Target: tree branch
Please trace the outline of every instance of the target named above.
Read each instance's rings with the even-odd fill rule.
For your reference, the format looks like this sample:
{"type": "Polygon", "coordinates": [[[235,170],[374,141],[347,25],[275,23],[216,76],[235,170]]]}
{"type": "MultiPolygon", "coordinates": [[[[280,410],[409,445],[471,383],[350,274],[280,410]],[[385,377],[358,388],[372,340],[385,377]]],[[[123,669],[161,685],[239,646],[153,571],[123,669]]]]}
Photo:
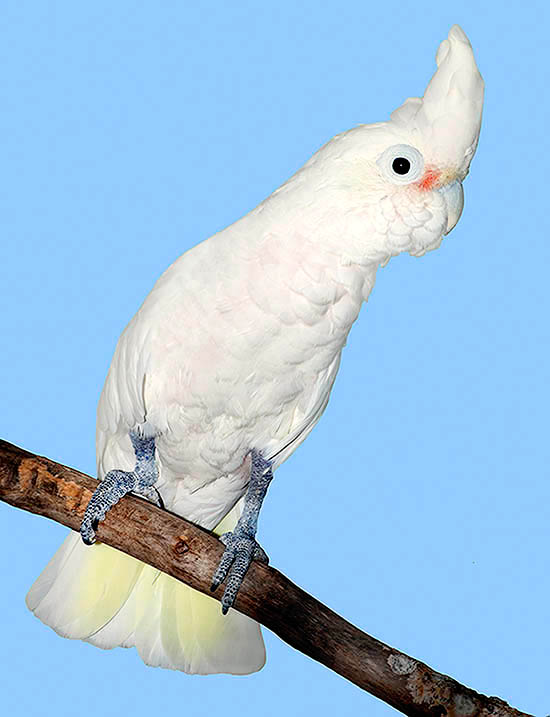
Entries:
{"type": "MultiPolygon", "coordinates": [[[[236,599],[235,608],[266,626],[291,646],[323,664],[410,717],[530,717],[514,709],[498,698],[484,696],[433,670],[426,665],[371,637],[343,619],[271,567],[253,562],[236,599]]],[[[97,531],[98,539],[140,560],[209,595],[211,579],[223,551],[223,546],[213,534],[134,496],[127,496],[111,509],[97,531]]],[[[52,519],[74,530],[78,530],[86,506],[97,484],[96,480],[80,472],[29,452],[0,440],[0,499],[14,506],[52,519]]],[[[222,585],[214,594],[214,598],[221,599],[222,585]]]]}

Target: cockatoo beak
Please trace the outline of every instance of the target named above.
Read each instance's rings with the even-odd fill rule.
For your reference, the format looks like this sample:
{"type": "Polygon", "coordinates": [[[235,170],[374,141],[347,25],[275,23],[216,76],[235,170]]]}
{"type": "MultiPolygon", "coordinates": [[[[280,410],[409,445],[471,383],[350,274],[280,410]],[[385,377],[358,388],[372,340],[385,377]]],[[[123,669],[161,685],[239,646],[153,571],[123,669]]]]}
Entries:
{"type": "Polygon", "coordinates": [[[453,181],[444,185],[437,190],[442,197],[445,203],[447,211],[447,227],[444,233],[447,234],[455,227],[461,216],[464,204],[464,196],[462,184],[457,178],[453,181]]]}

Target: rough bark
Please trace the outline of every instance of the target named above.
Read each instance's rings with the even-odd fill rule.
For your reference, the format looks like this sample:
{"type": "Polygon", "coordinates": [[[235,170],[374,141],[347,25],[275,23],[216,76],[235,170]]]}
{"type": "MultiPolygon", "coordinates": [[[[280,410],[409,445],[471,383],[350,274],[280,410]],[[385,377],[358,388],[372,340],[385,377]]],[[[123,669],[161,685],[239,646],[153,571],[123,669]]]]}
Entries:
{"type": "MultiPolygon", "coordinates": [[[[499,698],[483,696],[361,631],[301,589],[272,567],[253,562],[235,602],[235,608],[263,624],[291,646],[318,661],[410,717],[526,717],[524,713],[512,708],[499,698]]],[[[99,526],[97,533],[99,540],[149,564],[209,595],[211,579],[223,551],[223,546],[214,535],[172,514],[133,496],[127,496],[116,505],[99,526]]],[[[78,530],[84,510],[97,484],[96,480],[78,471],[31,453],[0,440],[0,498],[11,505],[52,519],[74,530],[78,530]]],[[[213,595],[220,600],[223,584],[213,595]]]]}

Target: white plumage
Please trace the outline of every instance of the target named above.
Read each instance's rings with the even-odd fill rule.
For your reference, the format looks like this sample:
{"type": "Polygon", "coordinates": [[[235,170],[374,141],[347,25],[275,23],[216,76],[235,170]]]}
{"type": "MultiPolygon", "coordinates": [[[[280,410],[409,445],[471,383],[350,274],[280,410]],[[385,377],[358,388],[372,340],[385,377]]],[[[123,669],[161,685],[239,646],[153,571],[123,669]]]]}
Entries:
{"type": "MultiPolygon", "coordinates": [[[[114,469],[133,470],[134,456],[128,433],[135,428],[155,437],[161,477],[156,485],[169,509],[207,528],[230,529],[236,521],[249,476],[249,452],[254,448],[279,466],[310,433],[326,406],[349,331],[374,284],[377,268],[402,250],[418,256],[437,247],[459,218],[462,207],[462,186],[478,141],[484,88],[466,35],[455,25],[437,53],[438,68],[422,99],[410,98],[384,123],[361,126],[336,137],[319,150],[303,168],[247,216],[184,254],[163,274],[119,340],[98,408],[97,433],[98,478],[114,469]],[[399,174],[392,163],[395,156],[410,163],[409,173],[399,174]]],[[[217,602],[106,546],[84,547],[77,535],[71,534],[29,592],[28,604],[38,617],[65,636],[87,640],[101,647],[136,646],[146,663],[193,672],[249,672],[262,667],[265,657],[259,625],[232,610],[222,618],[217,602]]]]}

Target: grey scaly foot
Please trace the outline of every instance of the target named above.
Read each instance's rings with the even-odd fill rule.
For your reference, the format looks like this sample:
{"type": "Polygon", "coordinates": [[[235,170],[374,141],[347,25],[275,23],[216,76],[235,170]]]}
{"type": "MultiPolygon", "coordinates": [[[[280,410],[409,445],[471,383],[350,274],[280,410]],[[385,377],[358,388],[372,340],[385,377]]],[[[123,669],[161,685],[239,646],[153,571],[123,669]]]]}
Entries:
{"type": "Polygon", "coordinates": [[[89,545],[95,543],[95,531],[99,522],[103,520],[109,509],[128,493],[133,493],[150,500],[160,507],[164,507],[162,499],[154,484],[158,478],[158,471],[155,461],[155,438],[143,438],[137,432],[131,431],[130,438],[135,452],[136,464],[134,471],[128,472],[117,470],[110,471],[95,490],[85,511],[83,520],[80,527],[80,533],[84,542],[89,545]]]}
{"type": "Polygon", "coordinates": [[[251,469],[250,480],[244,503],[243,511],[234,531],[222,535],[220,539],[226,547],[213,579],[211,590],[215,591],[223,581],[227,578],[225,590],[222,599],[222,611],[225,615],[234,602],[243,580],[252,560],[268,563],[268,557],[255,539],[259,514],[264,499],[270,482],[273,476],[271,463],[263,458],[257,451],[252,451],[251,469]]]}

